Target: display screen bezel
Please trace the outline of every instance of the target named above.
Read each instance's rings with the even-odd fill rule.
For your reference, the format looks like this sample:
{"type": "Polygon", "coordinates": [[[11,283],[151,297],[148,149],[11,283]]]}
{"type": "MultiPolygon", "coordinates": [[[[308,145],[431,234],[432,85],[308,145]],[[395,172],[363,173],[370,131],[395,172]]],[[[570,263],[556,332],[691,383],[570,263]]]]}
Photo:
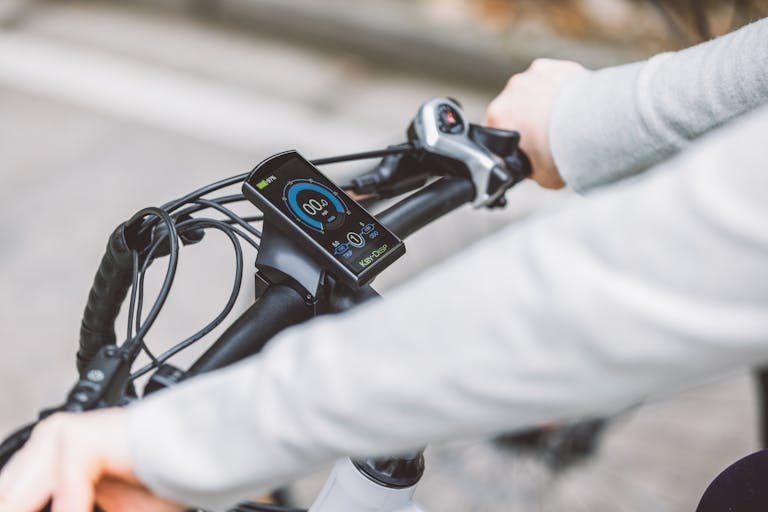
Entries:
{"type": "MultiPolygon", "coordinates": [[[[383,225],[374,216],[348,195],[306,159],[296,151],[287,151],[266,159],[254,168],[244,183],[243,191],[247,198],[265,214],[265,222],[271,222],[282,232],[301,244],[318,262],[324,268],[334,276],[351,285],[363,286],[406,251],[402,240],[383,225]],[[286,203],[274,204],[278,200],[269,198],[258,186],[271,177],[280,182],[273,184],[282,188],[292,179],[281,174],[279,178],[275,175],[292,161],[299,163],[312,180],[332,191],[341,201],[354,219],[368,219],[376,225],[383,235],[381,240],[393,245],[387,251],[364,268],[356,272],[335,256],[322,244],[330,238],[327,234],[319,235],[310,228],[295,218],[296,214],[286,203]]],[[[299,180],[307,177],[299,175],[299,180]]],[[[274,191],[268,195],[274,196],[274,191]]]]}

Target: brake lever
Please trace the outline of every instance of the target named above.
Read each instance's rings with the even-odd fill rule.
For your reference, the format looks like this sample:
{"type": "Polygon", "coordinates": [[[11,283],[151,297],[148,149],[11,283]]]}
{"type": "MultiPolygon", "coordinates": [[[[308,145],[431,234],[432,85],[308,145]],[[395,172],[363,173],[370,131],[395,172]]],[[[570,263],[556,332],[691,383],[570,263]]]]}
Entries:
{"type": "Polygon", "coordinates": [[[502,207],[506,205],[506,200],[504,196],[504,192],[526,178],[530,176],[532,168],[528,157],[519,147],[521,136],[519,132],[483,126],[475,124],[469,124],[468,138],[494,155],[501,159],[503,165],[495,167],[490,171],[489,190],[501,190],[501,194],[493,194],[497,196],[496,201],[489,202],[486,206],[490,208],[502,207]]]}
{"type": "Polygon", "coordinates": [[[531,174],[530,162],[519,146],[520,136],[518,132],[489,128],[465,122],[463,112],[458,102],[450,98],[438,97],[428,101],[420,107],[408,130],[408,140],[428,158],[432,159],[450,173],[458,173],[471,179],[475,187],[475,197],[473,204],[476,208],[502,206],[504,193],[510,188],[531,174]]]}
{"type": "Polygon", "coordinates": [[[395,155],[389,155],[383,158],[379,164],[370,171],[351,180],[345,189],[361,196],[370,196],[379,199],[385,199],[395,197],[420,188],[426,184],[431,174],[420,161],[418,148],[404,153],[395,155]]]}
{"type": "Polygon", "coordinates": [[[465,122],[459,102],[450,98],[438,97],[430,100],[419,108],[407,131],[410,149],[402,153],[386,156],[372,171],[352,179],[345,188],[358,196],[382,199],[394,197],[423,187],[434,176],[458,175],[469,178],[473,183],[475,190],[474,207],[500,208],[506,204],[504,193],[531,174],[530,160],[519,147],[520,137],[519,132],[487,127],[465,122]]]}

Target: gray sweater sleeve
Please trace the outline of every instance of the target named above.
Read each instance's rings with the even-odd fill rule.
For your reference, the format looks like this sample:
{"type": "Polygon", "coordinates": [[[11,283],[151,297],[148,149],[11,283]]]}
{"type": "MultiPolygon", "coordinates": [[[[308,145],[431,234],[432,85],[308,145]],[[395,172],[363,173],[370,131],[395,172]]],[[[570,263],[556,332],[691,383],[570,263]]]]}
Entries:
{"type": "MultiPolygon", "coordinates": [[[[261,356],[154,396],[131,407],[129,418],[137,474],[155,493],[217,510],[254,493],[262,486],[283,481],[339,456],[391,453],[450,437],[489,433],[573,415],[595,412],[768,358],[768,235],[768,215],[765,128],[768,124],[768,108],[751,117],[732,124],[637,182],[621,184],[553,215],[508,228],[382,299],[339,317],[316,320],[282,334],[261,356]]],[[[569,182],[580,190],[629,175],[686,146],[690,138],[736,116],[766,95],[766,23],[761,23],[709,44],[717,59],[698,49],[592,75],[566,91],[556,112],[552,129],[556,157],[569,182]]]]}
{"type": "Polygon", "coordinates": [[[768,100],[768,19],[763,19],[728,35],[682,51],[657,55],[649,60],[593,72],[570,85],[561,94],[550,122],[550,138],[553,155],[563,178],[570,187],[580,192],[636,174],[671,156],[689,145],[693,139],[734,118],[756,108],[768,100]]]}
{"type": "Polygon", "coordinates": [[[152,396],[129,409],[137,475],[160,495],[217,510],[255,493],[262,486],[286,480],[338,457],[394,453],[437,440],[496,432],[574,415],[597,413],[667,390],[768,359],[768,175],[765,171],[768,149],[764,142],[768,111],[734,123],[642,179],[618,184],[553,214],[510,227],[376,301],[340,317],[323,318],[284,332],[259,356],[152,396]]]}

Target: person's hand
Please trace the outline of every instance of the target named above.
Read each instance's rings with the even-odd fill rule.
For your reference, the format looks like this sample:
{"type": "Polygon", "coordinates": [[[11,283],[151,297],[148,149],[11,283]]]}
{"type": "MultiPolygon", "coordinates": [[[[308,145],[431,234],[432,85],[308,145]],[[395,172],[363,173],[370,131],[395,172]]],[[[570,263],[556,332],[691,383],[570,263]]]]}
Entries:
{"type": "Polygon", "coordinates": [[[26,446],[12,458],[0,476],[0,512],[39,512],[52,498],[54,512],[92,512],[94,502],[107,512],[137,511],[148,512],[183,511],[185,507],[160,499],[149,492],[135,477],[128,443],[126,410],[113,409],[83,414],[57,414],[36,426],[26,446]]]}
{"type": "Polygon", "coordinates": [[[531,178],[544,188],[562,188],[565,184],[557,169],[551,152],[548,132],[550,119],[557,97],[565,85],[588,72],[585,68],[576,62],[550,59],[536,59],[526,71],[512,76],[504,89],[490,104],[486,112],[485,125],[492,127],[519,131],[521,135],[521,147],[531,160],[532,170],[531,178]]]}

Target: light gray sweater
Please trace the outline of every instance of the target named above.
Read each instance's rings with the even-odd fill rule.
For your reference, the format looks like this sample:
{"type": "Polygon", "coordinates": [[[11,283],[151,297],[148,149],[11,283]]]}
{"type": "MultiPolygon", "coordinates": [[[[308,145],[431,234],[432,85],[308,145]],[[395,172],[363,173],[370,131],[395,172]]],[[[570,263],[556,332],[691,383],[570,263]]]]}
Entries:
{"type": "Polygon", "coordinates": [[[758,108],[768,100],[768,19],[725,37],[679,53],[661,55],[648,61],[595,72],[568,87],[560,97],[550,125],[554,157],[568,184],[582,192],[668,161],[641,176],[604,189],[560,211],[513,225],[387,295],[342,317],[323,318],[281,334],[264,353],[224,371],[196,379],[130,408],[131,437],[138,475],[154,492],[183,502],[217,509],[247,497],[265,485],[286,480],[339,457],[392,453],[438,440],[496,432],[560,418],[600,412],[768,358],[768,108],[758,108]]]}

